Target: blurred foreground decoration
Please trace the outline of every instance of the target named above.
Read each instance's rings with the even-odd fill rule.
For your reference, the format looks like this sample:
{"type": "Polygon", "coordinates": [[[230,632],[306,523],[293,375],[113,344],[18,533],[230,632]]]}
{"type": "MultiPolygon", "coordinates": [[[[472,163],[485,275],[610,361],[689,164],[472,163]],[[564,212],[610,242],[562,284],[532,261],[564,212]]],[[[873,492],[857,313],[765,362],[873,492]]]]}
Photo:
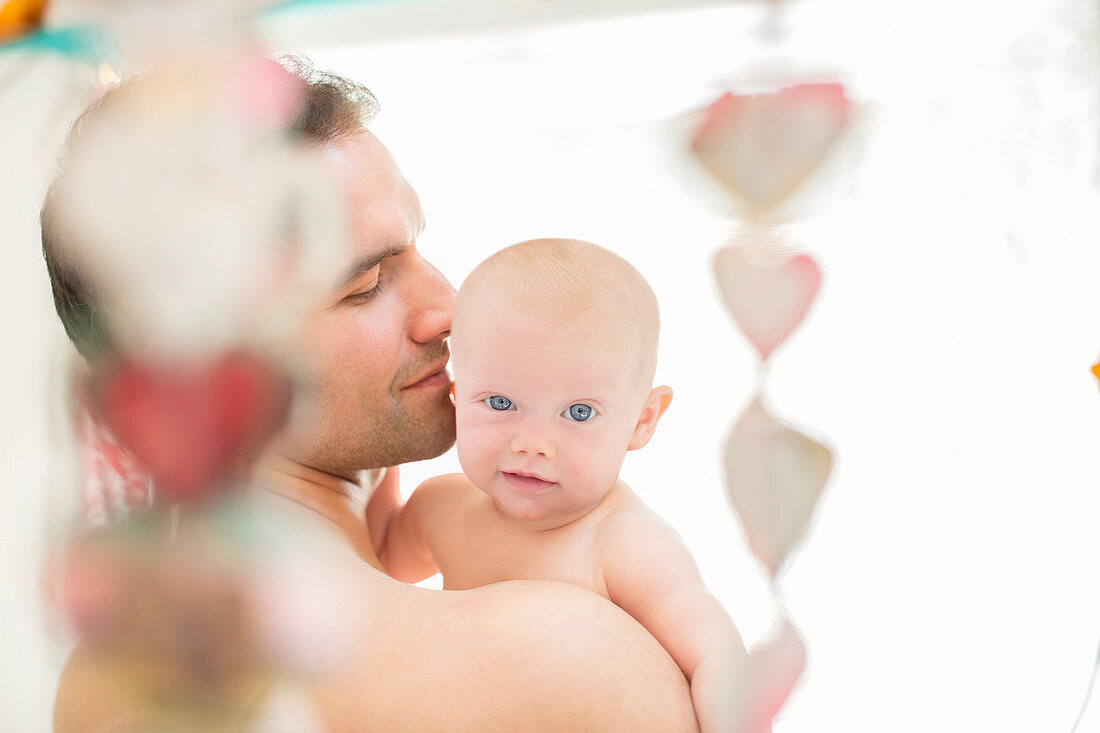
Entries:
{"type": "Polygon", "coordinates": [[[41,25],[46,8],[48,0],[8,0],[0,5],[0,43],[29,34],[35,30],[41,25]]]}
{"type": "Polygon", "coordinates": [[[345,662],[351,632],[340,601],[345,588],[311,553],[326,540],[315,536],[319,528],[252,502],[226,497],[217,508],[182,506],[178,515],[153,510],[127,523],[77,534],[55,560],[53,583],[56,603],[79,634],[85,652],[110,662],[104,666],[130,709],[119,710],[119,723],[134,722],[134,729],[172,731],[319,731],[323,729],[305,699],[295,699],[296,683],[345,662]],[[292,719],[273,719],[269,710],[285,708],[290,697],[292,719]]]}
{"type": "Polygon", "coordinates": [[[0,53],[18,50],[36,50],[54,53],[81,61],[98,64],[108,58],[108,45],[96,23],[50,25],[48,21],[51,12],[57,4],[51,0],[9,0],[0,3],[0,53]]]}
{"type": "Polygon", "coordinates": [[[712,260],[719,293],[734,322],[758,354],[761,372],[755,393],[726,438],[722,460],[728,498],[742,526],[750,550],[768,572],[779,615],[778,628],[771,642],[754,652],[753,681],[757,710],[747,711],[746,730],[763,731],[783,704],[805,668],[806,649],[780,600],[777,579],[790,554],[805,533],[834,464],[832,449],[770,413],[763,396],[767,362],[804,320],[817,295],[823,278],[816,260],[790,243],[778,227],[791,216],[790,202],[811,180],[849,125],[852,109],[843,87],[835,83],[802,83],[755,95],[725,93],[706,110],[689,146],[694,156],[728,194],[743,225],[733,243],[720,248],[712,260]]]}
{"type": "Polygon", "coordinates": [[[112,431],[149,473],[156,488],[156,501],[163,503],[193,501],[215,488],[256,451],[282,421],[289,404],[289,383],[278,371],[247,354],[230,354],[210,364],[172,368],[158,367],[129,360],[110,366],[96,381],[91,396],[112,431]]]}
{"type": "Polygon", "coordinates": [[[304,92],[301,81],[270,59],[247,51],[165,68],[107,92],[93,113],[80,121],[70,139],[64,175],[51,188],[43,214],[44,229],[58,232],[60,261],[79,266],[97,287],[98,309],[88,327],[111,335],[111,357],[200,362],[233,351],[250,350],[279,359],[294,321],[334,279],[333,257],[348,240],[348,217],[316,151],[288,140],[287,130],[304,92]]]}
{"type": "Polygon", "coordinates": [[[309,708],[294,691],[305,674],[323,673],[350,648],[341,630],[339,584],[309,561],[324,542],[312,529],[248,500],[250,464],[289,410],[291,388],[303,369],[293,345],[304,318],[338,277],[351,218],[315,147],[300,144],[290,133],[304,99],[304,80],[245,44],[228,52],[164,66],[109,90],[73,128],[60,176],[51,187],[43,213],[43,231],[60,268],[75,280],[74,290],[54,294],[78,315],[67,327],[89,356],[90,374],[78,381],[83,449],[100,479],[134,503],[118,522],[109,500],[99,504],[99,526],[77,529],[53,562],[54,600],[88,651],[109,662],[111,682],[157,730],[320,729],[309,708]],[[95,291],[69,301],[90,280],[95,291]]]}

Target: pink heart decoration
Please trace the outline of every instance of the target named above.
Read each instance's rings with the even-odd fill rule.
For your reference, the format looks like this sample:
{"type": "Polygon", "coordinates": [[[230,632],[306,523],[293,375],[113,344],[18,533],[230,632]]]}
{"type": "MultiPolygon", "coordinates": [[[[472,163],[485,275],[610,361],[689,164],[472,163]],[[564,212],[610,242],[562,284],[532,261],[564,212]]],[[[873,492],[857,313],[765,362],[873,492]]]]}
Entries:
{"type": "Polygon", "coordinates": [[[720,249],[714,259],[714,270],[722,297],[735,322],[759,353],[762,360],[767,360],[772,352],[781,345],[801,322],[815,298],[821,283],[821,274],[816,262],[808,255],[802,253],[776,265],[757,263],[743,247],[729,246],[720,249]]]}
{"type": "Polygon", "coordinates": [[[107,535],[103,537],[81,537],[71,542],[56,558],[51,569],[50,580],[55,593],[54,600],[81,636],[104,639],[124,629],[126,604],[134,594],[135,584],[126,564],[126,548],[113,536],[107,535]]]}
{"type": "Polygon", "coordinates": [[[230,66],[227,80],[230,97],[228,101],[244,120],[258,127],[272,127],[281,129],[293,122],[299,112],[307,90],[302,80],[290,72],[276,61],[261,54],[246,54],[230,66]]]}
{"type": "Polygon", "coordinates": [[[126,360],[119,362],[92,383],[92,399],[101,415],[122,444],[143,464],[153,477],[157,498],[179,501],[199,498],[212,490],[240,459],[249,457],[282,421],[289,402],[289,387],[284,378],[258,359],[238,352],[211,364],[184,368],[169,368],[126,360]]]}
{"type": "Polygon", "coordinates": [[[691,143],[692,152],[712,175],[757,211],[767,210],[789,197],[818,165],[846,127],[851,114],[851,105],[842,86],[836,83],[807,83],[785,88],[775,93],[751,96],[726,93],[708,108],[691,143]]]}
{"type": "Polygon", "coordinates": [[[724,458],[726,488],[730,501],[742,524],[750,550],[765,566],[772,577],[776,576],[790,552],[804,534],[832,468],[832,453],[826,446],[778,420],[766,410],[757,395],[742,414],[725,443],[724,458]]]}
{"type": "Polygon", "coordinates": [[[746,720],[742,730],[752,733],[770,733],[773,718],[782,709],[805,669],[807,651],[802,638],[788,620],[783,619],[777,633],[765,643],[754,648],[750,656],[750,670],[747,699],[746,720]]]}

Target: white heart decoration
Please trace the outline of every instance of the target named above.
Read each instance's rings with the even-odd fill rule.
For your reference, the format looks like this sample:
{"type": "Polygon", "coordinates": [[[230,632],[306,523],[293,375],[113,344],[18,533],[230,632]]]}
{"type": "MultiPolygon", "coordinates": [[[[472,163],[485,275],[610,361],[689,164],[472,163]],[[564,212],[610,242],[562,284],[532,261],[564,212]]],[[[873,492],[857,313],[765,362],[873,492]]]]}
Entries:
{"type": "Polygon", "coordinates": [[[772,577],[776,576],[791,550],[803,536],[831,471],[833,456],[828,447],[780,421],[767,411],[757,395],[745,410],[724,444],[725,489],[744,529],[750,550],[765,565],[772,577]]]}
{"type": "Polygon", "coordinates": [[[721,295],[734,320],[744,334],[757,350],[762,360],[766,360],[775,349],[784,342],[804,318],[818,291],[821,281],[821,273],[815,261],[808,254],[799,254],[780,264],[764,264],[754,261],[744,247],[726,246],[717,251],[713,264],[721,295]]]}
{"type": "Polygon", "coordinates": [[[834,83],[808,83],[785,88],[774,93],[751,96],[726,93],[709,107],[691,143],[691,150],[709,172],[758,213],[768,210],[790,196],[814,170],[847,126],[852,109],[842,85],[834,83]]]}

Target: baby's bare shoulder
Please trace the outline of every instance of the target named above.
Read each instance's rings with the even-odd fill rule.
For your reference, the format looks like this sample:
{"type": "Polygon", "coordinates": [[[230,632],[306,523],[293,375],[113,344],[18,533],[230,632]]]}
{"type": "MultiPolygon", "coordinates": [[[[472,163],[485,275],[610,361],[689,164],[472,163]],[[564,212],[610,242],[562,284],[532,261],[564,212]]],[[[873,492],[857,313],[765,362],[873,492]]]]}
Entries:
{"type": "Polygon", "coordinates": [[[596,530],[596,536],[601,554],[612,553],[635,547],[642,543],[650,547],[657,548],[667,545],[682,546],[684,541],[677,531],[664,519],[641,500],[628,486],[621,482],[616,489],[619,493],[614,503],[602,517],[596,530]]]}
{"type": "Polygon", "coordinates": [[[410,502],[414,501],[435,506],[444,505],[449,505],[464,501],[477,494],[477,489],[463,473],[453,473],[440,475],[426,480],[417,486],[410,498],[410,502]]]}
{"type": "Polygon", "coordinates": [[[450,473],[436,476],[423,481],[415,490],[419,491],[449,493],[455,493],[466,492],[475,488],[466,475],[462,473],[450,473]]]}
{"type": "Polygon", "coordinates": [[[439,540],[447,540],[451,529],[459,516],[465,515],[473,505],[479,492],[463,473],[439,475],[424,481],[413,491],[407,503],[406,508],[415,524],[423,528],[433,547],[433,552],[446,549],[448,542],[439,540]]]}

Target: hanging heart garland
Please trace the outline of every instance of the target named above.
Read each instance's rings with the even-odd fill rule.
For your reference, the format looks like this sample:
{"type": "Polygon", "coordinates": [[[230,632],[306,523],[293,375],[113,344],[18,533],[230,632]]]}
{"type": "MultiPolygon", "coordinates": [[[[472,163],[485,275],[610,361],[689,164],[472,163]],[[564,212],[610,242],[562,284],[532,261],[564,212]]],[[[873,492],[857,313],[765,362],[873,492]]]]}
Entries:
{"type": "Polygon", "coordinates": [[[183,501],[198,499],[214,490],[238,462],[253,453],[282,421],[289,403],[289,386],[285,378],[266,363],[246,353],[233,353],[207,364],[183,367],[165,367],[126,358],[105,371],[91,385],[93,403],[120,442],[145,466],[153,478],[158,500],[183,501]]]}
{"type": "Polygon", "coordinates": [[[761,214],[774,208],[792,195],[819,165],[829,150],[845,130],[851,117],[852,108],[842,85],[835,83],[806,83],[784,88],[774,93],[754,95],[725,93],[707,109],[691,143],[691,151],[713,177],[731,191],[748,207],[750,216],[761,214]]]}
{"type": "Polygon", "coordinates": [[[821,493],[831,472],[833,460],[832,452],[827,446],[778,419],[767,410],[757,394],[741,415],[724,445],[723,460],[728,497],[744,529],[750,550],[763,564],[773,578],[779,573],[790,553],[805,533],[821,493]]]}
{"type": "Polygon", "coordinates": [[[762,361],[766,361],[774,350],[779,347],[800,324],[814,301],[821,283],[821,273],[815,260],[807,254],[800,254],[778,263],[759,262],[745,247],[727,246],[720,249],[714,258],[713,267],[722,298],[734,321],[759,354],[762,361]]]}

